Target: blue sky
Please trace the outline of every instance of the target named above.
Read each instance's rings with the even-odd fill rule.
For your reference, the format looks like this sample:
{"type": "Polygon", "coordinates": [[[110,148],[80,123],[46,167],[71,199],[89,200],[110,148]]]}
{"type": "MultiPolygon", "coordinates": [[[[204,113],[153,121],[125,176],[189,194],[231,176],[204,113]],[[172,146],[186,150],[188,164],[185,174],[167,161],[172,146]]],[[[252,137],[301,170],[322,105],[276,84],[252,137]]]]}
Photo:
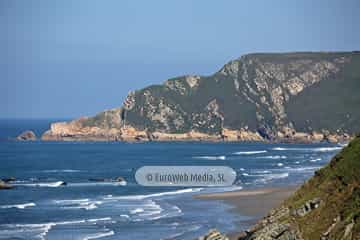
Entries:
{"type": "Polygon", "coordinates": [[[0,0],[0,118],[69,118],[95,114],[100,111],[121,105],[128,91],[138,89],[148,85],[161,83],[168,78],[186,74],[212,74],[228,61],[247,53],[259,52],[314,51],[343,51],[360,50],[360,2],[355,0],[343,1],[258,1],[162,0],[142,1],[134,0],[80,1],[0,0]]]}

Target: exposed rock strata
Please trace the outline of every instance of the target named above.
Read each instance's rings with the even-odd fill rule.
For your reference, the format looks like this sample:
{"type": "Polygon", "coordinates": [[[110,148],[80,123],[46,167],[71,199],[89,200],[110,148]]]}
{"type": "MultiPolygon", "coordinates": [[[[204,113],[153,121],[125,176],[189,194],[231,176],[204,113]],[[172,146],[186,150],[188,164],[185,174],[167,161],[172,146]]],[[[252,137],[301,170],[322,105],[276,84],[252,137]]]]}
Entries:
{"type": "Polygon", "coordinates": [[[348,141],[356,132],[360,131],[360,114],[358,110],[360,103],[358,78],[360,78],[360,54],[356,52],[346,53],[296,53],[274,54],[249,54],[228,63],[212,76],[183,76],[167,80],[161,85],[153,85],[140,90],[130,92],[121,107],[102,112],[94,117],[82,118],[66,123],[55,123],[43,136],[43,140],[101,140],[108,141],[125,140],[129,141],[138,140],[180,140],[269,141],[302,142],[325,141],[333,142],[348,141]]]}

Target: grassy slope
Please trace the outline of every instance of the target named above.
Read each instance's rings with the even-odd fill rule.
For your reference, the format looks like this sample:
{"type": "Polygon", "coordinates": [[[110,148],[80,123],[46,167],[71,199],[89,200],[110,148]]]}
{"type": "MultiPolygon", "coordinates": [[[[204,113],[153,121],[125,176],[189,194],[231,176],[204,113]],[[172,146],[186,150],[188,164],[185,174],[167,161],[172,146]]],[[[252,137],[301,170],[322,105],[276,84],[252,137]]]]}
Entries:
{"type": "Polygon", "coordinates": [[[309,200],[319,197],[324,201],[319,207],[303,217],[298,217],[286,220],[298,226],[305,239],[319,239],[321,234],[325,232],[333,222],[333,219],[340,217],[340,220],[330,235],[330,239],[341,239],[345,231],[345,227],[353,221],[355,222],[352,239],[360,239],[360,134],[346,147],[340,153],[335,156],[327,166],[316,172],[315,176],[302,186],[290,199],[284,203],[292,209],[297,208],[309,200]]]}

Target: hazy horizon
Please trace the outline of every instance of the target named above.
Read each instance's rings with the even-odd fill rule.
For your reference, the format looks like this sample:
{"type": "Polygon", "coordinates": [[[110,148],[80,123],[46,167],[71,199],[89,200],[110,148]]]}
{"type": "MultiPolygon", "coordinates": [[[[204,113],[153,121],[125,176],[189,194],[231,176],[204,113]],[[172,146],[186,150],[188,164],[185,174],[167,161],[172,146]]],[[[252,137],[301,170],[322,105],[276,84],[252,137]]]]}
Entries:
{"type": "Polygon", "coordinates": [[[105,109],[109,109],[120,106],[129,91],[139,89],[151,84],[159,84],[169,78],[187,74],[209,75],[217,71],[227,62],[248,53],[263,52],[344,51],[360,51],[360,33],[355,30],[360,17],[357,13],[360,9],[360,3],[356,1],[304,1],[300,2],[236,1],[215,2],[201,1],[106,1],[75,1],[71,2],[53,1],[4,1],[0,2],[0,31],[5,34],[0,35],[0,80],[3,86],[0,90],[0,119],[68,119],[81,116],[90,116],[105,109]]]}

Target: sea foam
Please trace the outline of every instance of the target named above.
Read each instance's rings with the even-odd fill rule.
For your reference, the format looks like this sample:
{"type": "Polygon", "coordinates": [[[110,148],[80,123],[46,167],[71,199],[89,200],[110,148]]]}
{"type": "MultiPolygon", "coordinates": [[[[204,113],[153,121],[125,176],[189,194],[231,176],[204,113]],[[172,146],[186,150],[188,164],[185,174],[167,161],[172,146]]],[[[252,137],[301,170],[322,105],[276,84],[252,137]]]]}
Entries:
{"type": "Polygon", "coordinates": [[[268,151],[266,150],[261,150],[257,151],[243,151],[235,152],[232,154],[239,155],[249,155],[258,154],[265,153],[268,151]]]}

